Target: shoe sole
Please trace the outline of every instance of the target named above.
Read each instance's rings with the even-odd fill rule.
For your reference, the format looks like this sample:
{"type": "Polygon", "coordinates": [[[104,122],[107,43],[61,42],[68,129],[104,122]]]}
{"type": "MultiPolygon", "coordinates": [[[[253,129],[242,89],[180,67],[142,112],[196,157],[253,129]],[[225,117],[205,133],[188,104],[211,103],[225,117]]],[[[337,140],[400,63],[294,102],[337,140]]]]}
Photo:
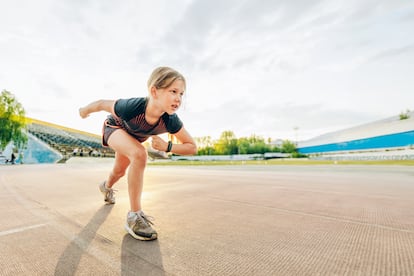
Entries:
{"type": "Polygon", "coordinates": [[[104,200],[106,205],[110,205],[115,204],[115,201],[111,202],[111,201],[104,200]]]}
{"type": "MultiPolygon", "coordinates": [[[[106,199],[104,198],[105,205],[106,203],[108,205],[115,204],[115,200],[111,201],[108,199],[106,199]]],[[[103,192],[101,191],[104,196],[105,198],[106,196],[105,192],[103,192]]]]}
{"type": "Polygon", "coordinates": [[[125,230],[133,237],[138,240],[147,241],[153,240],[157,239],[157,234],[154,234],[153,233],[152,237],[145,237],[139,236],[127,225],[129,224],[125,224],[125,230]],[[155,235],[155,237],[153,236],[155,235]]]}

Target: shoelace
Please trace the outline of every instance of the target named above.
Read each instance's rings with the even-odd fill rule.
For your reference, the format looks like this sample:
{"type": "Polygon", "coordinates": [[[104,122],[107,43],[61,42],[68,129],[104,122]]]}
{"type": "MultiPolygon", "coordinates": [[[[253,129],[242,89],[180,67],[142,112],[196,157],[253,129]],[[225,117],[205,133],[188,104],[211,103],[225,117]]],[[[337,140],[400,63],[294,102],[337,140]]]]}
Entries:
{"type": "Polygon", "coordinates": [[[106,188],[107,194],[108,192],[107,198],[113,198],[114,195],[118,190],[111,188],[106,188]]]}
{"type": "Polygon", "coordinates": [[[149,224],[154,225],[153,220],[154,220],[156,219],[150,216],[148,216],[144,214],[142,216],[145,221],[149,224]]]}
{"type": "Polygon", "coordinates": [[[106,180],[103,185],[104,188],[106,193],[106,198],[113,198],[115,192],[119,190],[117,190],[112,188],[108,188],[106,185],[106,180]]]}
{"type": "Polygon", "coordinates": [[[149,225],[153,225],[155,224],[151,221],[156,219],[153,218],[153,217],[145,215],[146,214],[142,214],[139,216],[140,215],[135,215],[137,216],[137,220],[139,224],[146,226],[144,227],[149,227],[149,225]]]}

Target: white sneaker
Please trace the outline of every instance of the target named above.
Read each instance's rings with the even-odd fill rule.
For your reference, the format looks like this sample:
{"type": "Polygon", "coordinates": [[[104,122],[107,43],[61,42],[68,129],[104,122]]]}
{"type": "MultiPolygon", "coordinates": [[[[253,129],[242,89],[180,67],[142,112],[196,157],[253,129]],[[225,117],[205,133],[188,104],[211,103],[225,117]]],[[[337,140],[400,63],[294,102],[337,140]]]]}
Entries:
{"type": "Polygon", "coordinates": [[[127,216],[127,220],[125,226],[126,231],[130,234],[136,239],[141,240],[153,240],[157,239],[157,232],[150,226],[155,224],[149,219],[154,219],[146,215],[141,211],[137,212],[128,212],[127,216]]]}
{"type": "Polygon", "coordinates": [[[106,185],[106,180],[99,185],[100,192],[101,191],[104,196],[104,200],[106,203],[107,204],[115,204],[114,190],[111,188],[107,188],[106,185]]]}

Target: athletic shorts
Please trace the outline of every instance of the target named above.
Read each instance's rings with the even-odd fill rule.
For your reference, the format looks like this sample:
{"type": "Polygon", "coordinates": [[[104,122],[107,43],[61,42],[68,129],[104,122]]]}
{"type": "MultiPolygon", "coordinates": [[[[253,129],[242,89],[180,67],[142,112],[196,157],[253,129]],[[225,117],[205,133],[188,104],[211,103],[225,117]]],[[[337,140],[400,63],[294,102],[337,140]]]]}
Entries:
{"type": "Polygon", "coordinates": [[[106,147],[109,147],[108,142],[108,140],[111,134],[118,129],[122,128],[119,126],[111,125],[108,121],[108,119],[104,121],[102,132],[102,145],[106,147]]]}

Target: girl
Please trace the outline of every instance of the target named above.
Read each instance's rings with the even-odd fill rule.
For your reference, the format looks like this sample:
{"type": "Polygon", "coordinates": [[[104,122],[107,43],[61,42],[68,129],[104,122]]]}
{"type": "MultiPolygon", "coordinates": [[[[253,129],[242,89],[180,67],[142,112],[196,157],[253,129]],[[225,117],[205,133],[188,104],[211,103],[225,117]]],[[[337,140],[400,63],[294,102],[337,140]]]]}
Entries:
{"type": "Polygon", "coordinates": [[[91,103],[79,109],[79,113],[82,118],[86,118],[89,114],[94,112],[105,111],[110,113],[104,123],[103,130],[103,145],[111,147],[115,152],[115,160],[113,168],[106,180],[98,186],[104,195],[104,199],[107,204],[115,204],[113,185],[126,173],[128,166],[129,168],[127,177],[130,206],[130,210],[127,215],[125,228],[134,238],[142,240],[153,240],[157,238],[157,232],[150,226],[154,223],[142,212],[141,198],[143,186],[143,175],[147,160],[147,152],[142,143],[152,136],[152,147],[157,150],[184,155],[196,154],[197,150],[194,140],[184,127],[182,122],[175,113],[181,105],[186,86],[185,78],[177,71],[168,67],[159,67],[153,71],[148,81],[149,97],[112,100],[99,100],[91,103]],[[176,137],[180,144],[174,144],[170,141],[166,142],[156,135],[168,132],[176,137]]]}

